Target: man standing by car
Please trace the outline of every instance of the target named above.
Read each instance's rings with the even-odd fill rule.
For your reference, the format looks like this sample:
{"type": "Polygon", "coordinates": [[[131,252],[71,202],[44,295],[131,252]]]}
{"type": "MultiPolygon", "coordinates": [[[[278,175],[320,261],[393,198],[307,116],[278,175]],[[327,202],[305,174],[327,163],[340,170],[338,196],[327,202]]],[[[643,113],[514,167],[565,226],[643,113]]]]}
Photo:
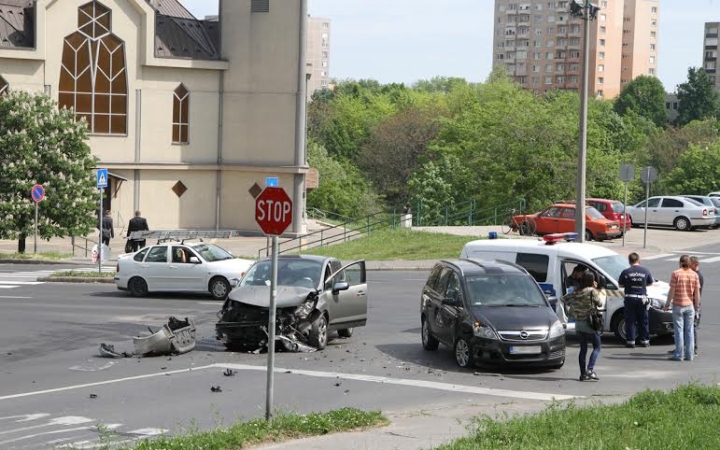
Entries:
{"type": "MultiPolygon", "coordinates": [[[[699,269],[699,265],[700,261],[696,256],[690,256],[690,267],[698,276],[700,285],[699,290],[700,296],[702,299],[702,294],[704,282],[704,278],[702,274],[699,269]]],[[[694,337],[694,356],[698,356],[698,344],[697,329],[700,323],[700,319],[701,311],[700,304],[698,301],[698,305],[695,311],[695,315],[693,331],[694,337]]]]}
{"type": "Polygon", "coordinates": [[[635,348],[635,341],[638,333],[640,338],[640,342],[643,347],[649,347],[649,318],[647,306],[649,301],[646,287],[653,284],[654,280],[649,270],[640,265],[640,257],[635,251],[628,256],[630,267],[622,271],[618,280],[619,286],[624,289],[625,295],[624,302],[626,333],[626,347],[631,348],[635,348]]]}
{"type": "MultiPolygon", "coordinates": [[[[128,239],[130,239],[130,235],[134,232],[139,231],[145,231],[149,230],[148,224],[146,219],[141,216],[141,211],[137,210],[135,213],[135,217],[130,220],[129,222],[127,234],[128,239]]],[[[146,240],[144,239],[131,239],[130,241],[132,248],[132,252],[134,252],[141,248],[145,248],[146,240]]]]}
{"type": "Polygon", "coordinates": [[[669,310],[672,303],[674,335],[675,333],[675,348],[674,355],[669,358],[675,361],[692,361],[694,357],[694,338],[693,331],[689,328],[694,325],[695,310],[699,308],[700,302],[700,284],[698,274],[690,268],[690,256],[682,255],[679,261],[680,268],[672,273],[670,287],[664,310],[669,310]]]}

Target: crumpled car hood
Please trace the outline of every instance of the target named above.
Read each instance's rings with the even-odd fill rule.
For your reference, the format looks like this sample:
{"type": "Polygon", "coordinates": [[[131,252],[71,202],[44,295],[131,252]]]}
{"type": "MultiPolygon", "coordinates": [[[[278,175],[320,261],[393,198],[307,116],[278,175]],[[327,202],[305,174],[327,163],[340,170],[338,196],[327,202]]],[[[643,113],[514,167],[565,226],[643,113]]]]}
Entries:
{"type": "MultiPolygon", "coordinates": [[[[270,296],[270,286],[243,286],[235,289],[228,296],[229,300],[259,307],[269,308],[270,296]]],[[[281,308],[297,306],[301,305],[306,301],[309,294],[315,290],[303,287],[287,286],[277,286],[276,307],[281,308]]]]}

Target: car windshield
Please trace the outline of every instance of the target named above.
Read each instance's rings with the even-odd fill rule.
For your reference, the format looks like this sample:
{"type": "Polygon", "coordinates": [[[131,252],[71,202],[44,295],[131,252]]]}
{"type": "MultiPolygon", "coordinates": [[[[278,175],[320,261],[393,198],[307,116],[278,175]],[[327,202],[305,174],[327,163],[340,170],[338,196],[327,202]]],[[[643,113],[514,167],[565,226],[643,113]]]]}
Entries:
{"type": "Polygon", "coordinates": [[[226,260],[235,258],[228,252],[220,247],[212,244],[200,244],[192,246],[192,247],[205,261],[210,262],[226,260]]]}
{"type": "Polygon", "coordinates": [[[616,213],[623,213],[625,209],[624,205],[622,203],[618,202],[613,202],[612,205],[612,210],[616,213]]]}
{"type": "Polygon", "coordinates": [[[594,219],[603,219],[605,218],[596,208],[592,207],[588,207],[587,206],[586,211],[589,216],[594,219]]]}
{"type": "MultiPolygon", "coordinates": [[[[319,261],[303,259],[287,260],[280,259],[278,262],[278,286],[294,286],[311,288],[315,288],[319,287],[322,270],[322,263],[319,261]]],[[[241,282],[241,286],[270,286],[272,263],[271,259],[265,259],[258,262],[251,267],[241,282]]]]}
{"type": "Polygon", "coordinates": [[[627,260],[619,255],[612,255],[610,256],[602,257],[593,259],[592,261],[607,274],[613,278],[614,280],[618,280],[621,272],[630,266],[627,260]]]}
{"type": "Polygon", "coordinates": [[[538,307],[547,305],[544,295],[531,277],[523,274],[515,275],[473,275],[465,277],[470,297],[469,302],[471,306],[486,306],[490,307],[505,306],[525,306],[538,307]]]}

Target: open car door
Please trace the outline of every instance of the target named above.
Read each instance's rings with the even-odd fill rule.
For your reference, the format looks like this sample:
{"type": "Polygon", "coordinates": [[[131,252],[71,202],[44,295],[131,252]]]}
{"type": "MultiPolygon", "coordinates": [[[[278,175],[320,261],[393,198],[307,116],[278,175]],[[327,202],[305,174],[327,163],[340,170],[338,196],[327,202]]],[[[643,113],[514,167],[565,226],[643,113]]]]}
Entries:
{"type": "Polygon", "coordinates": [[[329,326],[335,329],[340,329],[364,326],[367,321],[367,287],[365,261],[361,260],[345,265],[331,275],[325,285],[326,302],[330,318],[329,326]]]}

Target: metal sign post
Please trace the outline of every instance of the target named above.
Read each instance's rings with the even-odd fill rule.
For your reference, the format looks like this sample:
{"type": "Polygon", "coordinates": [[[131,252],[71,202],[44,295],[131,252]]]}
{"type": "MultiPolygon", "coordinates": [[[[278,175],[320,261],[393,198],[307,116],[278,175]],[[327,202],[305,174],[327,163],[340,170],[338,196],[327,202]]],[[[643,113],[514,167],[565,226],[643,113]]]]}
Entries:
{"type": "Polygon", "coordinates": [[[37,253],[38,228],[39,212],[39,203],[43,200],[45,196],[45,192],[44,188],[41,184],[37,184],[32,187],[31,192],[31,196],[35,204],[35,210],[34,233],[34,253],[37,253]]]}
{"type": "Polygon", "coordinates": [[[644,229],[643,248],[646,248],[647,233],[647,229],[648,223],[647,213],[649,206],[649,197],[650,183],[656,179],[657,179],[657,170],[653,167],[647,166],[642,169],[641,174],[641,179],[646,185],[645,211],[644,224],[644,229]]]}
{"type": "Polygon", "coordinates": [[[268,177],[267,182],[268,186],[256,197],[255,220],[266,236],[272,236],[272,257],[270,295],[268,326],[268,355],[266,401],[266,420],[270,421],[272,417],[274,382],[274,369],[276,329],[276,306],[278,263],[278,236],[283,234],[292,222],[292,213],[293,203],[283,188],[272,186],[275,180],[268,177]]]}
{"type": "Polygon", "coordinates": [[[620,167],[620,180],[624,182],[625,187],[624,205],[622,219],[623,217],[623,222],[622,226],[623,232],[622,246],[625,247],[625,237],[627,230],[626,226],[627,222],[627,208],[628,186],[628,182],[633,181],[634,179],[634,166],[629,164],[621,164],[620,167]]]}
{"type": "Polygon", "coordinates": [[[108,169],[104,168],[97,170],[97,187],[99,191],[99,239],[97,249],[98,247],[98,269],[100,275],[102,273],[103,239],[103,190],[107,187],[108,177],[108,169]]]}

